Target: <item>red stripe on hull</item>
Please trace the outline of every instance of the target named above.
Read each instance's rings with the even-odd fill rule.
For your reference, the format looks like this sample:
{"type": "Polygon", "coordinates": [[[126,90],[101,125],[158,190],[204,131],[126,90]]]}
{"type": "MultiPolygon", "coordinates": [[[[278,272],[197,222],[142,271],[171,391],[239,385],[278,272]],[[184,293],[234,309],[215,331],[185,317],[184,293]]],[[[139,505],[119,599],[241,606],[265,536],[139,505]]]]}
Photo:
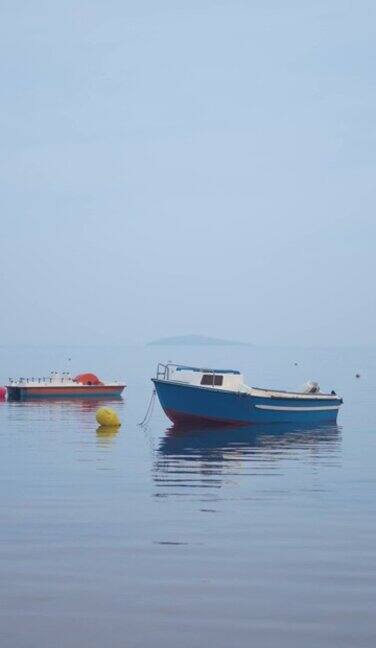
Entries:
{"type": "Polygon", "coordinates": [[[121,386],[117,387],[95,386],[84,386],[80,387],[73,388],[59,387],[54,387],[38,388],[40,387],[33,388],[23,387],[22,389],[31,394],[72,394],[72,395],[80,393],[88,394],[103,393],[101,392],[112,393],[121,393],[125,387],[121,386]]]}
{"type": "Polygon", "coordinates": [[[182,425],[187,424],[194,426],[207,425],[209,424],[214,425],[227,425],[243,427],[248,426],[252,423],[236,420],[223,419],[212,417],[204,417],[176,411],[171,409],[164,409],[165,413],[172,422],[178,425],[182,425]]]}

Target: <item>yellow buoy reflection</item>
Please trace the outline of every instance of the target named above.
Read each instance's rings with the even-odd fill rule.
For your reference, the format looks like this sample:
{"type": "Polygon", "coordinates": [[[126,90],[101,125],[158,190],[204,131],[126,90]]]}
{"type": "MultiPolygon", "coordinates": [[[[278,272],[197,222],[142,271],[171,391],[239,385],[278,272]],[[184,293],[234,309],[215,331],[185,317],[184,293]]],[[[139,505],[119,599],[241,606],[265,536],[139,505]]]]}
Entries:
{"type": "Polygon", "coordinates": [[[104,426],[102,425],[97,428],[96,432],[98,439],[99,440],[104,443],[108,442],[115,438],[119,431],[120,426],[104,426]]]}
{"type": "Polygon", "coordinates": [[[119,431],[119,424],[116,428],[113,424],[112,426],[108,425],[100,425],[97,429],[97,436],[102,437],[107,439],[111,439],[116,436],[119,431]]]}

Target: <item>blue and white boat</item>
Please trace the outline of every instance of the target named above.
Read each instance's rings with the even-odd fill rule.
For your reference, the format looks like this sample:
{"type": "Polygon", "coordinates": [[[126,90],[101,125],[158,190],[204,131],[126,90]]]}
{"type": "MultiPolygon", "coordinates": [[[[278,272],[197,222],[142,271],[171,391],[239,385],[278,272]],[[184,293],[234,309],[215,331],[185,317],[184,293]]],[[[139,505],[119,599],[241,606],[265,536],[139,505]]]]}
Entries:
{"type": "Polygon", "coordinates": [[[322,394],[317,383],[309,383],[303,392],[294,392],[248,387],[244,382],[242,374],[238,370],[222,369],[209,369],[170,364],[158,364],[156,377],[152,379],[162,407],[169,419],[178,424],[200,424],[210,422],[218,424],[247,425],[254,423],[284,423],[309,424],[334,423],[343,400],[334,392],[322,394]]]}

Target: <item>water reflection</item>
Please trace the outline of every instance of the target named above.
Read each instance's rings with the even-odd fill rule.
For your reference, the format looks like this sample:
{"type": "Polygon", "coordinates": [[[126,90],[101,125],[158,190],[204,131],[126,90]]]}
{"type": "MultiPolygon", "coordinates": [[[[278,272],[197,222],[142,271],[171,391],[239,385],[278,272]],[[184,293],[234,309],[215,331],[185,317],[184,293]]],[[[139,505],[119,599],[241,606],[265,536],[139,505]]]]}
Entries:
{"type": "Polygon", "coordinates": [[[14,401],[7,403],[7,407],[8,415],[11,420],[22,420],[26,415],[30,423],[34,421],[39,423],[42,419],[61,424],[74,421],[81,427],[92,427],[95,420],[95,413],[99,407],[116,403],[117,407],[122,406],[124,402],[118,399],[86,399],[76,398],[71,400],[65,399],[57,399],[14,401]]]}
{"type": "Polygon", "coordinates": [[[168,494],[167,489],[172,487],[176,489],[200,487],[211,488],[220,488],[225,480],[247,474],[260,475],[276,474],[276,469],[281,470],[292,461],[313,465],[338,463],[340,456],[340,428],[336,425],[311,428],[280,425],[235,427],[184,428],[173,426],[166,431],[157,448],[154,466],[154,482],[158,487],[158,495],[168,494]]]}
{"type": "Polygon", "coordinates": [[[89,398],[81,398],[75,397],[74,399],[60,398],[54,398],[17,401],[7,401],[6,406],[11,410],[15,411],[26,408],[32,410],[36,410],[40,409],[54,411],[58,413],[62,411],[76,411],[89,412],[97,409],[102,406],[105,406],[113,403],[117,405],[124,403],[124,399],[115,398],[95,399],[91,397],[89,398]]]}
{"type": "Polygon", "coordinates": [[[96,431],[97,439],[98,446],[107,446],[111,444],[118,434],[121,426],[99,426],[96,431]]]}
{"type": "Polygon", "coordinates": [[[95,415],[99,407],[117,402],[116,411],[123,420],[123,407],[119,407],[119,399],[80,399],[76,398],[71,400],[54,399],[29,401],[15,401],[7,403],[6,412],[9,424],[14,424],[21,430],[25,429],[25,422],[27,422],[27,429],[33,429],[39,433],[39,441],[42,433],[49,439],[56,439],[56,433],[63,434],[67,443],[77,444],[83,452],[89,452],[93,443],[99,448],[110,446],[118,435],[119,427],[108,427],[98,426],[95,415]]]}

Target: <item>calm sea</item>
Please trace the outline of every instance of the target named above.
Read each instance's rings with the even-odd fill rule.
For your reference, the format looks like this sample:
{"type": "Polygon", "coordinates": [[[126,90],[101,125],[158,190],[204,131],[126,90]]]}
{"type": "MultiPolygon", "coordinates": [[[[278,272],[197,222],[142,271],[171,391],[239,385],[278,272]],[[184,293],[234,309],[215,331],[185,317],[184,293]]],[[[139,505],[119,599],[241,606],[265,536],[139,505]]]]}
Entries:
{"type": "Polygon", "coordinates": [[[119,433],[98,433],[95,418],[96,403],[82,402],[0,403],[0,648],[203,648],[210,645],[220,648],[373,648],[376,643],[376,351],[364,349],[291,349],[240,347],[182,348],[17,348],[0,348],[0,385],[11,375],[44,375],[51,370],[94,371],[105,378],[125,378],[127,385],[125,400],[113,404],[123,421],[119,433]],[[298,388],[308,379],[318,380],[324,389],[334,389],[345,398],[337,426],[303,431],[280,427],[174,431],[157,403],[148,429],[137,426],[145,414],[152,387],[150,379],[159,360],[242,369],[249,385],[298,388]]]}

